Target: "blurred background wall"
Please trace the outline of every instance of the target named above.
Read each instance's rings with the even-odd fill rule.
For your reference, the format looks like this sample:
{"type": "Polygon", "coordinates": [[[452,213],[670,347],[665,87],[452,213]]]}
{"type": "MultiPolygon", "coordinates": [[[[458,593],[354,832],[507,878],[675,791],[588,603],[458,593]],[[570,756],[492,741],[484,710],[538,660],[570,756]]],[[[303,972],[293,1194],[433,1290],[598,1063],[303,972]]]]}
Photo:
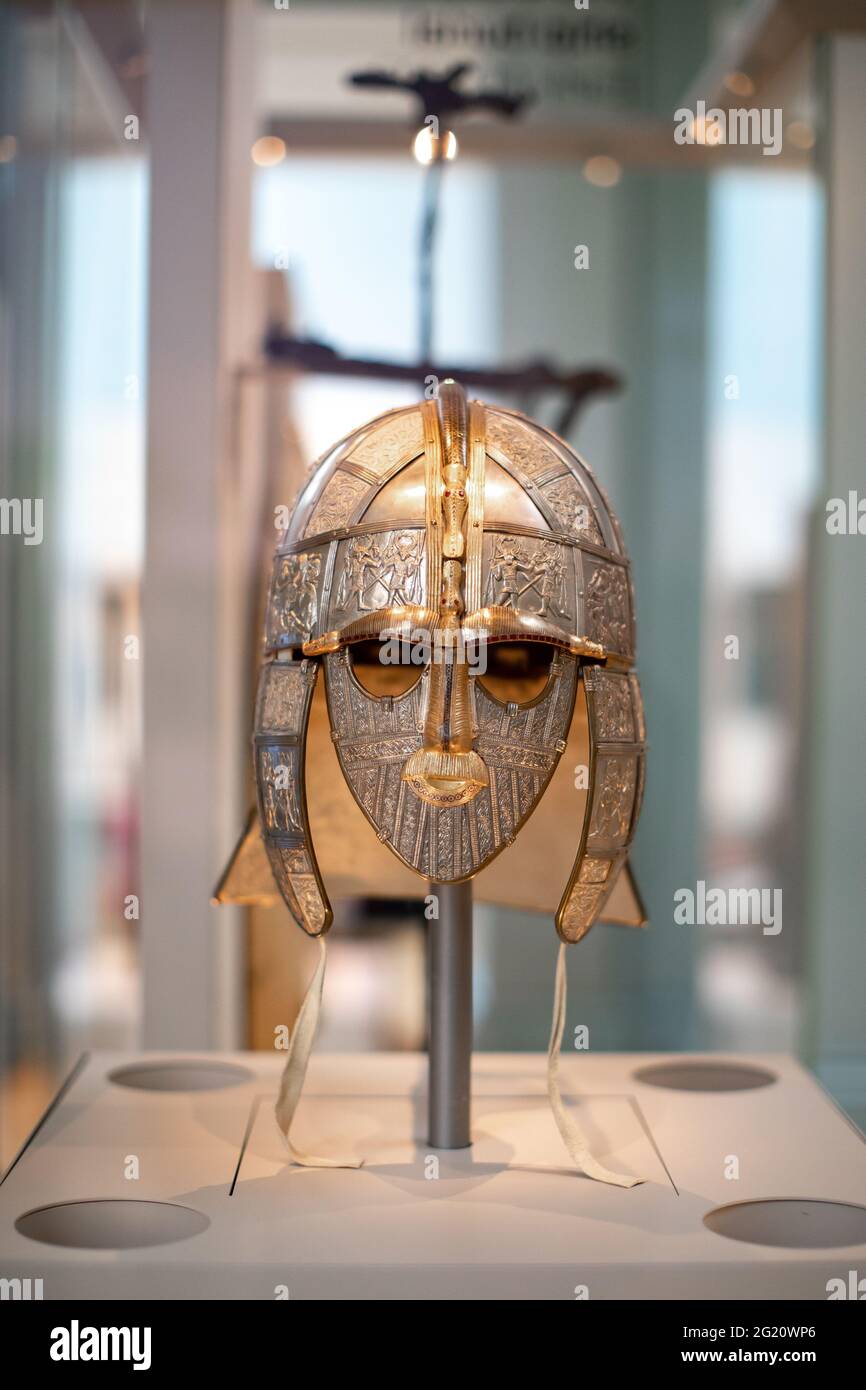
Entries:
{"type": "MultiPolygon", "coordinates": [[[[288,370],[265,352],[267,330],[317,340],[349,356],[412,363],[418,352],[417,250],[425,171],[411,152],[420,117],[407,94],[350,88],[349,73],[379,67],[400,74],[472,62],[466,88],[494,87],[532,98],[513,122],[479,112],[455,125],[460,153],[444,172],[435,266],[433,359],[503,366],[542,358],[562,368],[600,367],[621,377],[622,390],[590,399],[568,432],[612,495],[634,560],[639,648],[651,748],[647,796],[634,861],[652,925],[642,934],[599,925],[570,957],[572,1011],[597,1048],[795,1050],[854,1115],[866,1113],[863,754],[865,540],[856,529],[856,497],[864,493],[863,420],[866,41],[862,6],[668,0],[456,4],[153,0],[148,4],[7,4],[0,12],[3,76],[0,116],[0,499],[44,504],[41,544],[22,532],[27,509],[0,515],[0,978],[3,1156],[9,1157],[81,1048],[266,1046],[292,1016],[312,964],[311,947],[281,911],[217,909],[208,901],[249,800],[247,751],[261,578],[274,537],[273,505],[290,501],[307,464],[343,433],[381,410],[418,398],[424,386],[288,370]],[[699,883],[782,892],[782,928],[678,925],[674,893],[699,883]],[[675,112],[699,102],[780,112],[782,149],[715,144],[697,124],[690,145],[674,141],[675,112]],[[830,534],[827,503],[855,492],[853,533],[830,534]]],[[[338,903],[321,1045],[342,1048],[424,1046],[424,922],[419,906],[381,900],[338,903]]],[[[552,923],[511,909],[476,908],[476,1047],[537,1050],[546,1043],[555,948],[552,923]]],[[[549,424],[558,403],[546,396],[529,404],[549,424]]]]}

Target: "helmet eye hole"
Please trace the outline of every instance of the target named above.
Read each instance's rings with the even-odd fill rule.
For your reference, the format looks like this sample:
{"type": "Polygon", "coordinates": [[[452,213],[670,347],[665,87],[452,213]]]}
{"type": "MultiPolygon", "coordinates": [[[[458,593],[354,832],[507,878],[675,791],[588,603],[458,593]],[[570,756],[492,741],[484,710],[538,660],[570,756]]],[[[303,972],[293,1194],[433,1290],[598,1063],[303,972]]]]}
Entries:
{"type": "Polygon", "coordinates": [[[425,668],[425,661],[419,659],[421,652],[417,645],[393,641],[370,640],[354,643],[347,648],[351,669],[357,681],[367,693],[378,698],[395,698],[405,694],[418,682],[425,668]]]}
{"type": "Polygon", "coordinates": [[[549,681],[556,648],[546,643],[530,642],[491,643],[486,649],[486,670],[480,671],[476,678],[488,694],[503,704],[513,703],[522,704],[530,703],[543,693],[549,681]]]}

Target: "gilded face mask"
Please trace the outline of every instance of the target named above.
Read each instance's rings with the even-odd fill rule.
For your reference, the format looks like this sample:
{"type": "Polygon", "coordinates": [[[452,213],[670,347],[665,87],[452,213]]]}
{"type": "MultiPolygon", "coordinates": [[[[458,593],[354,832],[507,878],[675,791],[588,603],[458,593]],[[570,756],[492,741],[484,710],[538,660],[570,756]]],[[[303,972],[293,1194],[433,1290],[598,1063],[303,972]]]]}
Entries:
{"type": "Polygon", "coordinates": [[[562,942],[580,941],[617,893],[626,905],[612,915],[638,926],[645,919],[625,864],[640,810],[644,776],[644,717],[634,662],[633,590],[619,524],[593,474],[563,441],[517,412],[468,401],[457,383],[447,382],[436,400],[391,412],[346,438],[322,459],[303,488],[274,560],[265,624],[265,650],[256,709],[254,744],[259,826],[250,825],[217,895],[221,901],[251,901],[262,894],[260,859],[262,843],[274,882],[296,922],[311,936],[323,937],[333,917],[310,826],[305,752],[316,682],[324,682],[331,736],[344,779],[379,842],[418,877],[445,884],[484,875],[538,809],[579,720],[587,720],[586,802],[581,826],[574,817],[574,858],[554,918],[562,942]]]}

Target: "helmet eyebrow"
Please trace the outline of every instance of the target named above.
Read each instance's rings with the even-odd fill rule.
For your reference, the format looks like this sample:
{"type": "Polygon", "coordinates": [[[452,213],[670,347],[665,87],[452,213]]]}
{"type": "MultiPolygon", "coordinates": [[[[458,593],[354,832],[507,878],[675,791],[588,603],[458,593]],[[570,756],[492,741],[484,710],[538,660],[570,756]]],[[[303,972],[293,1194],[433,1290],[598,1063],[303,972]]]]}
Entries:
{"type": "Polygon", "coordinates": [[[344,626],[327,632],[304,643],[303,650],[305,656],[320,656],[335,652],[353,643],[375,639],[395,638],[407,642],[416,641],[419,628],[425,633],[432,632],[437,627],[438,617],[437,611],[418,605],[405,605],[376,610],[362,615],[344,626]]]}
{"type": "MultiPolygon", "coordinates": [[[[572,634],[544,618],[507,607],[494,605],[478,609],[465,617],[459,629],[464,640],[468,639],[479,646],[512,641],[531,641],[551,645],[599,663],[607,663],[610,655],[605,647],[587,638],[572,634]]],[[[432,634],[442,626],[440,613],[417,604],[376,610],[363,615],[342,627],[313,638],[303,644],[303,655],[310,657],[326,655],[361,641],[390,638],[410,642],[417,640],[419,633],[432,634]]]]}
{"type": "Polygon", "coordinates": [[[582,656],[600,662],[607,662],[608,652],[602,645],[584,637],[569,633],[559,626],[540,616],[523,613],[510,607],[496,605],[478,609],[466,616],[462,625],[464,637],[469,636],[480,645],[512,641],[533,641],[558,647],[576,656],[582,656]]]}

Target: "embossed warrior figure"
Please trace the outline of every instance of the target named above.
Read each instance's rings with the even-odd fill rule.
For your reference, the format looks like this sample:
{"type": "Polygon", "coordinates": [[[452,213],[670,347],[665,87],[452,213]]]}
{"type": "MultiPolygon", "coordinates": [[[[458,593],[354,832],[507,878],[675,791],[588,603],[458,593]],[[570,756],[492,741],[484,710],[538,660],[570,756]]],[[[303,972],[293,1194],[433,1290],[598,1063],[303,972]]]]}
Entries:
{"type": "Polygon", "coordinates": [[[350,611],[355,608],[363,612],[370,607],[366,595],[370,573],[375,577],[380,566],[380,562],[375,542],[366,536],[356,536],[350,540],[347,550],[347,556],[336,597],[336,607],[341,611],[350,611]]]}
{"type": "Polygon", "coordinates": [[[534,564],[531,581],[540,599],[539,616],[547,616],[553,607],[560,614],[565,614],[565,571],[558,547],[553,543],[547,543],[539,553],[534,564]]]}
{"type": "Polygon", "coordinates": [[[496,601],[503,607],[516,609],[521,593],[520,579],[521,557],[520,547],[510,537],[500,537],[497,544],[486,587],[486,598],[491,599],[496,597],[496,601]]]}
{"type": "Polygon", "coordinates": [[[265,749],[259,761],[259,768],[265,826],[272,832],[302,832],[295,805],[295,785],[290,766],[279,758],[279,754],[265,749]]]}
{"type": "Polygon", "coordinates": [[[278,559],[269,606],[268,631],[282,638],[307,637],[316,625],[318,598],[318,582],[322,558],[320,554],[283,555],[278,559]]]}
{"type": "Polygon", "coordinates": [[[385,553],[384,559],[388,569],[387,592],[387,602],[389,606],[405,606],[411,604],[415,598],[420,561],[419,551],[420,545],[420,534],[407,531],[399,534],[391,541],[385,553]]]}
{"type": "Polygon", "coordinates": [[[292,593],[297,567],[296,559],[292,556],[281,556],[277,562],[269,608],[272,620],[271,630],[283,635],[289,635],[295,625],[292,616],[292,593]]]}
{"type": "Polygon", "coordinates": [[[296,577],[294,598],[292,612],[301,632],[311,633],[316,623],[318,596],[317,589],[322,557],[316,554],[302,556],[296,577]]]}

